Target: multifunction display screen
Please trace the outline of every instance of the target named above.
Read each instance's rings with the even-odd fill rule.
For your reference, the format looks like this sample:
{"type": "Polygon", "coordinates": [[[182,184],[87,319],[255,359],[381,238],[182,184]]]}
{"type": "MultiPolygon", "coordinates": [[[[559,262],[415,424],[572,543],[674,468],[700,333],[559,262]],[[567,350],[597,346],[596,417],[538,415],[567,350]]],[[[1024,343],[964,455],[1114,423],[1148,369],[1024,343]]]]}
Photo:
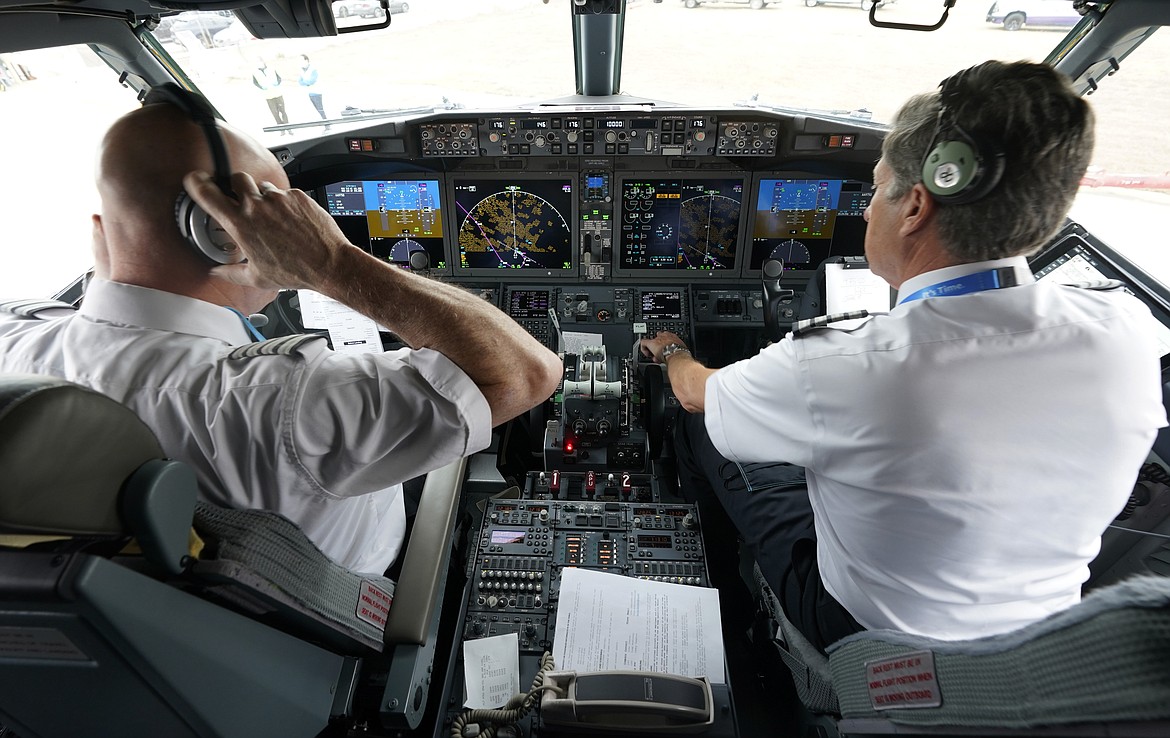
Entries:
{"type": "Polygon", "coordinates": [[[865,212],[872,195],[871,186],[859,181],[822,178],[764,178],[758,182],[749,269],[759,270],[768,259],[779,259],[790,269],[813,269],[830,256],[864,256],[865,212]]]}
{"type": "Polygon", "coordinates": [[[462,269],[572,270],[573,266],[573,246],[571,228],[574,195],[572,179],[516,180],[496,179],[455,179],[454,188],[459,264],[462,269]]]}
{"type": "Polygon", "coordinates": [[[547,318],[550,304],[549,290],[513,290],[509,295],[507,310],[509,316],[515,319],[547,318]]]}
{"type": "Polygon", "coordinates": [[[682,320],[682,296],[680,291],[642,291],[641,296],[641,319],[646,320],[682,320]]]}
{"type": "Polygon", "coordinates": [[[439,181],[431,179],[409,180],[341,181],[324,187],[326,207],[350,242],[367,249],[377,257],[404,268],[446,268],[443,240],[443,216],[439,181]]]}
{"type": "Polygon", "coordinates": [[[648,177],[627,179],[622,182],[620,194],[619,269],[628,270],[732,270],[735,266],[738,239],[740,232],[744,186],[742,178],[703,178],[648,177]]]}
{"type": "Polygon", "coordinates": [[[525,535],[525,530],[503,529],[493,529],[491,532],[491,543],[498,545],[509,544],[523,542],[525,535]]]}

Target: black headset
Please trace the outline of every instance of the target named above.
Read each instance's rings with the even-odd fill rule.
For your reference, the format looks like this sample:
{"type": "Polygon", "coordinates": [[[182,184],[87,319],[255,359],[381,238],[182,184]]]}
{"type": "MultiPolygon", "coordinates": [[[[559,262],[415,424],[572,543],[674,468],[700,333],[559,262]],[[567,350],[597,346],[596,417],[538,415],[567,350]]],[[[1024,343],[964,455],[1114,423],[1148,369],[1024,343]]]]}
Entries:
{"type": "Polygon", "coordinates": [[[958,113],[963,103],[961,88],[966,69],[940,83],[940,105],[935,129],[922,165],[923,184],[936,202],[953,205],[971,203],[989,194],[1001,180],[1005,169],[1004,153],[1001,147],[990,141],[967,132],[957,123],[958,113]]]}
{"type": "MultiPolygon", "coordinates": [[[[218,129],[214,110],[206,99],[173,83],[166,83],[152,87],[144,100],[144,104],[168,103],[177,107],[189,116],[204,132],[213,160],[215,183],[226,196],[236,199],[230,180],[231,172],[226,145],[218,129]]],[[[243,253],[223,228],[184,191],[179,196],[175,205],[175,218],[180,232],[193,248],[215,264],[233,264],[242,261],[243,253]]]]}

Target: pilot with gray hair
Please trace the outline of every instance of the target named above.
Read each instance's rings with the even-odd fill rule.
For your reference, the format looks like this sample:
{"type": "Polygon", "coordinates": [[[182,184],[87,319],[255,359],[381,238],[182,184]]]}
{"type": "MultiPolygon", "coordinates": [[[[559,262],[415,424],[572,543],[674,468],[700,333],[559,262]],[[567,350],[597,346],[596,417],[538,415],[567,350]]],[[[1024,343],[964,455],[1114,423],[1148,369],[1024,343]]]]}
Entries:
{"type": "Polygon", "coordinates": [[[402,483],[488,446],[493,428],[549,398],[561,377],[561,361],[507,316],[472,293],[396,268],[348,242],[331,216],[303,191],[293,189],[275,156],[257,142],[218,122],[205,100],[171,85],[153,90],[146,105],[117,120],[102,140],[96,170],[102,213],[92,216],[96,268],[80,309],[30,300],[0,304],[0,371],[52,375],[93,388],[130,407],[154,431],[167,455],[194,468],[202,498],[224,507],[272,509],[297,523],[320,549],[338,563],[358,571],[380,574],[397,558],[406,530],[402,483]],[[358,354],[331,351],[322,337],[297,335],[262,341],[243,316],[261,311],[283,288],[312,288],[392,330],[410,349],[358,354]]]}
{"type": "Polygon", "coordinates": [[[938,91],[913,97],[898,111],[874,171],[873,199],[866,211],[865,253],[871,269],[897,290],[896,307],[849,330],[829,325],[787,336],[748,359],[715,371],[697,362],[678,335],[663,333],[641,344],[644,353],[663,365],[685,410],[675,432],[681,490],[733,524],[793,623],[819,648],[861,629],[893,629],[951,641],[1008,632],[1077,603],[1104,530],[1123,507],[1159,428],[1167,424],[1161,389],[1159,348],[1150,311],[1130,293],[1035,282],[1026,260],[1059,230],[1093,153],[1093,112],[1050,65],[990,61],[960,72],[942,82],[938,91]]]}

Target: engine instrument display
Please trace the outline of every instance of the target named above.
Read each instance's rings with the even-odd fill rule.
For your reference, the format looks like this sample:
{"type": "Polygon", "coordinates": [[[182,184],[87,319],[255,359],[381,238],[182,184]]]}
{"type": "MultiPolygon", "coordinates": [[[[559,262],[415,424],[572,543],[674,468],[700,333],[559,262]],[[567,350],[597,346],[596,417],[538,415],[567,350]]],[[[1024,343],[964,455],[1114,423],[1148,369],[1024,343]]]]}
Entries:
{"type": "Polygon", "coordinates": [[[861,181],[824,178],[761,178],[757,184],[755,215],[752,231],[752,250],[748,269],[759,270],[767,259],[779,259],[790,269],[813,269],[830,256],[864,256],[865,212],[872,195],[869,186],[861,181]]]}
{"type": "Polygon", "coordinates": [[[364,247],[377,257],[404,268],[419,269],[447,269],[443,240],[443,218],[439,180],[433,179],[410,180],[343,181],[327,185],[324,189],[326,208],[352,243],[364,247]]]}
{"type": "Polygon", "coordinates": [[[665,176],[626,178],[620,185],[619,252],[619,270],[734,270],[741,222],[744,182],[743,178],[683,178],[665,176]]]}
{"type": "Polygon", "coordinates": [[[459,268],[467,270],[515,269],[569,274],[574,267],[572,231],[574,196],[572,178],[555,177],[543,179],[454,179],[454,204],[456,213],[459,268]]]}

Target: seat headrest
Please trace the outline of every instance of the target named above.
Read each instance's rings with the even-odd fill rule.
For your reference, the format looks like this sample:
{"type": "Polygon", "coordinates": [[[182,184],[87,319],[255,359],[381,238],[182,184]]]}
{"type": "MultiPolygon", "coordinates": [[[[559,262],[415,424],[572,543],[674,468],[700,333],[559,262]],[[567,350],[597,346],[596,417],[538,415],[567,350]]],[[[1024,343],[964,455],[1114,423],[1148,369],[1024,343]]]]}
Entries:
{"type": "Polygon", "coordinates": [[[132,411],[104,395],[60,379],[32,375],[0,374],[0,481],[0,528],[10,532],[73,535],[117,535],[125,530],[118,516],[118,497],[124,481],[146,461],[165,458],[154,434],[132,411]]]}

